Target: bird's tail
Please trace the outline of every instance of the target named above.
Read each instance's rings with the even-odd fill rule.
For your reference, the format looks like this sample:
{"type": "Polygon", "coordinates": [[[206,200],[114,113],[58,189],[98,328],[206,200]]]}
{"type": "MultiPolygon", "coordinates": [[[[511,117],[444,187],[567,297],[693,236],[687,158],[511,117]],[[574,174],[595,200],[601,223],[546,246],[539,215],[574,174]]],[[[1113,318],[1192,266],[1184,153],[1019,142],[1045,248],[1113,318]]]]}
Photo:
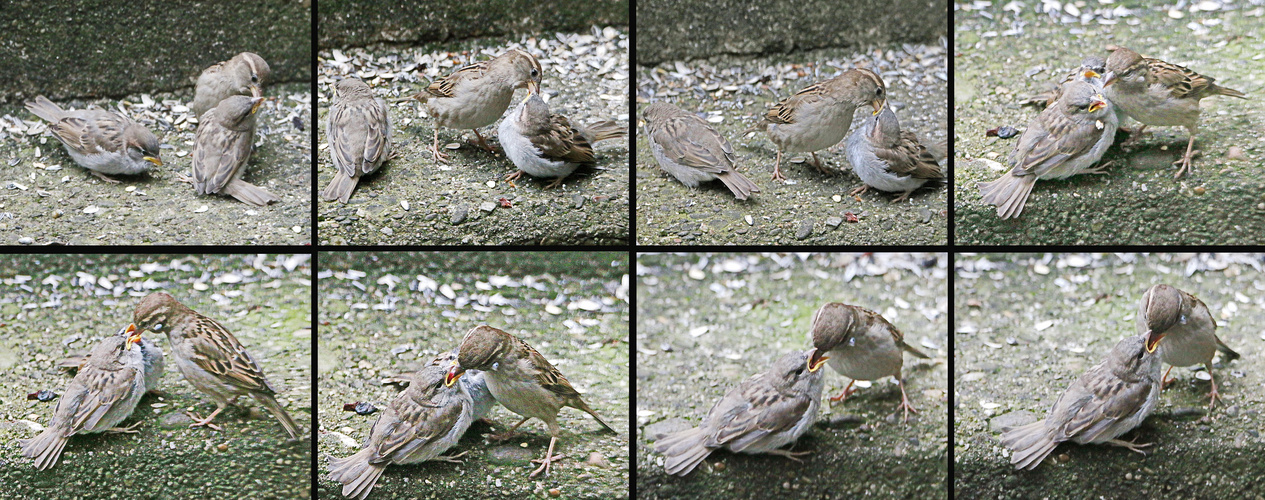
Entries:
{"type": "Polygon", "coordinates": [[[1224,87],[1214,84],[1210,84],[1207,90],[1207,95],[1222,95],[1236,97],[1244,99],[1247,99],[1247,95],[1240,91],[1224,87]]]}
{"type": "Polygon", "coordinates": [[[983,201],[996,206],[998,216],[1003,219],[1017,218],[1022,212],[1036,180],[1034,175],[1015,176],[1011,170],[995,181],[978,184],[983,201]]]}
{"type": "Polygon", "coordinates": [[[300,435],[299,428],[296,423],[273,397],[267,394],[251,392],[252,397],[263,406],[268,409],[283,426],[292,439],[297,439],[300,435]]]}
{"type": "Polygon", "coordinates": [[[232,179],[220,191],[221,194],[232,196],[238,200],[253,206],[262,207],[270,203],[280,201],[280,198],[264,189],[249,183],[240,179],[232,179]]]}
{"type": "Polygon", "coordinates": [[[345,175],[341,172],[337,172],[332,181],[322,194],[322,198],[326,201],[338,200],[343,203],[347,203],[354,189],[358,182],[358,178],[345,175]]]}
{"type": "Polygon", "coordinates": [[[1033,423],[1007,430],[1001,437],[1001,444],[1012,450],[1011,463],[1018,469],[1034,469],[1054,450],[1057,445],[1046,428],[1044,419],[1033,423]]]}
{"type": "Polygon", "coordinates": [[[1223,358],[1223,362],[1232,361],[1241,357],[1241,355],[1230,348],[1219,339],[1217,339],[1216,344],[1217,350],[1221,351],[1223,358]]]}
{"type": "Polygon", "coordinates": [[[57,123],[65,112],[54,103],[50,101],[43,96],[38,96],[32,101],[28,101],[25,105],[26,109],[37,116],[51,123],[57,123]]]}
{"type": "Polygon", "coordinates": [[[690,473],[709,456],[712,450],[704,445],[705,437],[701,428],[697,427],[667,435],[656,441],[654,445],[655,451],[663,454],[665,458],[664,468],[668,474],[684,476],[690,473]]]}
{"type": "Polygon", "coordinates": [[[362,500],[367,497],[386,468],[385,464],[371,464],[370,459],[373,453],[372,448],[366,448],[349,457],[341,459],[330,457],[329,461],[330,479],[343,484],[342,494],[346,497],[362,500]]]}
{"type": "Polygon", "coordinates": [[[627,130],[616,122],[604,120],[585,125],[580,130],[585,139],[592,144],[601,141],[625,137],[627,136],[627,130]]]}
{"type": "Polygon", "coordinates": [[[32,439],[18,440],[22,450],[22,456],[35,459],[35,465],[37,469],[44,470],[55,466],[68,440],[66,436],[58,429],[51,426],[32,439]]]}
{"type": "Polygon", "coordinates": [[[725,186],[731,190],[737,199],[741,200],[745,200],[753,193],[759,193],[760,190],[756,184],[746,177],[734,171],[730,171],[717,175],[717,178],[723,182],[725,186]]]}
{"type": "Polygon", "coordinates": [[[586,412],[592,416],[608,431],[613,434],[619,435],[619,433],[610,426],[591,408],[587,404],[577,397],[566,405],[586,412]]]}
{"type": "Polygon", "coordinates": [[[908,352],[916,357],[924,359],[930,359],[930,356],[924,353],[905,342],[900,340],[899,347],[904,350],[908,352]]]}

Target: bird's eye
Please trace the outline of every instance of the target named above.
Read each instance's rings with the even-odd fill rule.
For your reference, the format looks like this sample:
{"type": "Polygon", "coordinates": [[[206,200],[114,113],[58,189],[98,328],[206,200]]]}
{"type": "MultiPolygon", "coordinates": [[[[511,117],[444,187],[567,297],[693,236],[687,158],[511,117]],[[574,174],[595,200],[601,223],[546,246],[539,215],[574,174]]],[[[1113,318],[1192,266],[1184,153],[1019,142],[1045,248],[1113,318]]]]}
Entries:
{"type": "Polygon", "coordinates": [[[538,76],[539,73],[538,70],[534,69],[532,69],[530,74],[533,78],[534,77],[538,76]]]}
{"type": "Polygon", "coordinates": [[[884,92],[884,90],[882,87],[878,87],[880,88],[877,88],[876,93],[877,96],[882,96],[884,92]]]}
{"type": "Polygon", "coordinates": [[[252,74],[251,79],[253,83],[257,83],[258,81],[258,76],[254,74],[252,74]]]}

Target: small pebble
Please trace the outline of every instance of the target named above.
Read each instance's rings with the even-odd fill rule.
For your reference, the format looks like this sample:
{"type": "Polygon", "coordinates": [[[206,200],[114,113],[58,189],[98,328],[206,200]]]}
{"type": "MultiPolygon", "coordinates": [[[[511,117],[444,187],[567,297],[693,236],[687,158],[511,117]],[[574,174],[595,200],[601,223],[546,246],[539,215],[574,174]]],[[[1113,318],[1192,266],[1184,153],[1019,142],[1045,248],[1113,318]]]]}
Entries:
{"type": "Polygon", "coordinates": [[[1070,457],[1068,454],[1064,453],[1065,454],[1060,454],[1057,458],[1060,463],[1066,463],[1070,461],[1070,457]]]}
{"type": "Polygon", "coordinates": [[[714,467],[714,469],[718,472],[723,472],[726,468],[726,466],[724,462],[717,462],[714,467]]]}
{"type": "Polygon", "coordinates": [[[1199,186],[1194,188],[1194,194],[1198,196],[1201,196],[1205,194],[1206,190],[1203,186],[1199,186]]]}
{"type": "Polygon", "coordinates": [[[549,496],[554,497],[558,497],[562,494],[560,490],[556,488],[553,488],[548,491],[549,496]]]}

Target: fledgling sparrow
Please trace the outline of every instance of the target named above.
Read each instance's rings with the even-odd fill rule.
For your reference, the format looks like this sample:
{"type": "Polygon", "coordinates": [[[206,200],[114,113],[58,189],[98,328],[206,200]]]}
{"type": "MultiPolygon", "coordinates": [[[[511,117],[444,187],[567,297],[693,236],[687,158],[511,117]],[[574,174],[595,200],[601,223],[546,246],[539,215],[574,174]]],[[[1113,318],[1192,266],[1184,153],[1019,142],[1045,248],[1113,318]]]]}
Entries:
{"type": "Polygon", "coordinates": [[[1120,440],[1115,438],[1138,426],[1150,414],[1158,400],[1160,385],[1160,362],[1154,353],[1155,345],[1142,336],[1130,336],[1116,344],[1105,360],[1078,377],[1058,398],[1043,420],[1017,427],[1006,429],[1001,438],[1001,444],[1012,450],[1011,463],[1018,469],[1034,469],[1062,442],[1071,441],[1081,444],[1108,444],[1125,447],[1145,455],[1141,449],[1150,445],[1120,440]]]}
{"type": "Polygon", "coordinates": [[[829,355],[831,368],[852,380],[840,395],[833,397],[831,401],[842,401],[856,391],[851,389],[855,380],[874,380],[888,376],[895,376],[902,395],[898,410],[903,410],[905,422],[910,411],[917,412],[910,402],[904,389],[901,374],[903,363],[903,352],[907,352],[919,358],[929,359],[928,355],[905,343],[903,333],[879,314],[864,308],[840,303],[827,303],[817,310],[812,320],[811,338],[817,350],[815,356],[810,362],[815,365],[822,356],[829,355]]]}
{"type": "MultiPolygon", "coordinates": [[[[466,393],[470,395],[474,405],[474,420],[477,421],[484,418],[495,404],[496,400],[488,389],[482,372],[478,370],[466,370],[462,375],[459,381],[466,393]]],[[[457,363],[458,356],[456,350],[441,353],[431,360],[427,366],[443,366],[446,370],[457,363]]],[[[411,379],[408,375],[384,379],[383,383],[390,383],[399,385],[406,388],[411,383],[411,379]]]]}
{"type": "Polygon", "coordinates": [[[507,156],[519,170],[504,177],[511,182],[525,173],[535,177],[556,178],[546,189],[558,187],[580,164],[591,164],[596,162],[592,144],[602,141],[626,137],[625,129],[613,121],[604,120],[581,126],[574,125],[563,115],[551,113],[547,105],[540,95],[529,90],[529,95],[499,124],[498,135],[502,148],[507,156]]]}
{"type": "Polygon", "coordinates": [[[244,181],[245,168],[251,154],[256,125],[256,112],[265,99],[260,97],[232,96],[225,99],[201,117],[195,139],[195,147],[192,157],[192,182],[198,195],[220,194],[231,196],[249,205],[261,207],[281,199],[264,189],[244,181]]]}
{"type": "Polygon", "coordinates": [[[19,440],[23,456],[34,459],[35,466],[42,471],[55,466],[69,438],[77,434],[103,432],[136,432],[134,428],[137,424],[127,428],[114,428],[133,412],[145,392],[144,368],[140,346],[140,332],[131,327],[115,335],[107,337],[95,346],[88,362],[69,384],[57,405],[50,423],[42,433],[31,439],[19,440]]]}
{"type": "Polygon", "coordinates": [[[337,200],[347,203],[361,176],[374,172],[390,157],[391,145],[391,129],[386,102],[380,98],[375,98],[369,86],[357,78],[347,77],[335,84],[337,101],[330,107],[327,133],[332,157],[337,170],[332,181],[322,194],[322,198],[327,201],[337,200]]]}
{"type": "Polygon", "coordinates": [[[1103,167],[1091,168],[1103,155],[1112,143],[1119,119],[1110,104],[1091,84],[1080,81],[1073,81],[1064,85],[1059,101],[1044,110],[1030,121],[1009,159],[1012,169],[995,181],[978,184],[983,202],[997,206],[997,215],[1003,219],[1019,217],[1037,179],[1061,179],[1078,174],[1104,174],[1103,167]]]}
{"type": "Polygon", "coordinates": [[[793,452],[779,448],[792,443],[809,430],[818,415],[824,379],[820,367],[829,357],[819,355],[816,349],[788,353],[776,360],[768,370],[752,376],[728,392],[712,406],[700,426],[661,437],[654,444],[655,451],[665,455],[665,469],[668,474],[684,476],[690,473],[715,450],[724,448],[736,453],[779,455],[796,461],[812,452],[793,452]]]}
{"type": "MultiPolygon", "coordinates": [[[[150,338],[140,338],[139,343],[142,355],[145,388],[146,392],[158,392],[159,383],[164,372],[165,368],[163,351],[150,338]]],[[[76,372],[83,369],[91,359],[91,353],[71,354],[57,363],[58,368],[72,372],[76,372]]],[[[123,335],[127,328],[125,327],[115,335],[123,335]]]]}
{"type": "MultiPolygon", "coordinates": [[[[1158,346],[1159,360],[1170,365],[1169,372],[1175,366],[1204,365],[1210,377],[1211,387],[1209,409],[1213,407],[1220,398],[1215,380],[1212,376],[1212,361],[1217,351],[1222,351],[1224,361],[1236,360],[1241,356],[1221,341],[1215,334],[1216,324],[1207,306],[1198,298],[1188,293],[1165,284],[1157,284],[1148,289],[1140,300],[1136,323],[1138,334],[1152,338],[1163,338],[1164,342],[1158,346]]],[[[1168,376],[1167,370],[1162,378],[1167,384],[1168,376]]]]}
{"type": "Polygon", "coordinates": [[[1083,58],[1080,66],[1068,74],[1055,86],[1049,90],[1023,100],[1020,104],[1033,106],[1045,109],[1057,101],[1061,96],[1064,85],[1071,81],[1081,81],[1092,85],[1101,92],[1105,82],[1104,76],[1106,72],[1106,61],[1097,55],[1091,55],[1083,58]]]}
{"type": "Polygon", "coordinates": [[[153,166],[162,166],[159,141],[147,128],[118,113],[96,109],[74,110],[65,111],[41,95],[25,104],[27,110],[49,123],[49,129],[75,162],[106,182],[119,183],[106,175],[133,175],[149,172],[153,166]]]}
{"type": "Polygon", "coordinates": [[[912,132],[901,129],[897,118],[890,106],[884,106],[883,110],[866,118],[862,125],[852,132],[847,141],[847,156],[855,174],[862,180],[863,185],[853,190],[849,194],[856,197],[872,187],[881,191],[902,193],[891,202],[897,203],[905,200],[916,190],[930,183],[937,185],[945,179],[945,174],[938,163],[939,159],[920,143],[912,132]]]}
{"type": "Polygon", "coordinates": [[[877,73],[866,69],[851,69],[834,78],[811,85],[773,106],[757,124],[741,133],[740,137],[756,130],[764,130],[778,148],[773,180],[785,180],[779,169],[783,152],[811,152],[814,166],[824,173],[830,173],[816,156],[815,151],[828,148],[842,141],[848,133],[856,108],[868,104],[878,113],[886,101],[885,83],[877,73]]]}
{"type": "Polygon", "coordinates": [[[474,404],[462,385],[449,383],[447,373],[452,365],[448,363],[430,364],[413,374],[410,385],[390,403],[374,424],[360,451],[353,455],[340,459],[331,457],[329,461],[330,478],[343,484],[342,495],[362,500],[367,497],[388,465],[411,464],[435,459],[460,463],[456,458],[439,455],[455,445],[474,420],[474,404]]]}
{"type": "Polygon", "coordinates": [[[1108,72],[1104,84],[1105,93],[1120,113],[1126,115],[1144,125],[1133,133],[1139,134],[1146,125],[1165,126],[1183,126],[1188,132],[1189,138],[1187,150],[1181,161],[1182,166],[1174,177],[1179,178],[1190,169],[1193,145],[1198,128],[1200,112],[1199,100],[1214,95],[1223,95],[1247,99],[1246,95],[1239,91],[1215,85],[1214,78],[1201,75],[1189,69],[1152,58],[1145,58],[1130,49],[1112,46],[1109,50],[1115,49],[1107,59],[1106,68],[1108,72]]]}
{"type": "Polygon", "coordinates": [[[529,477],[534,477],[543,472],[547,475],[552,462],[562,459],[565,455],[552,455],[561,430],[556,417],[562,407],[571,407],[588,413],[608,431],[618,435],[600,416],[581,399],[580,395],[557,369],[527,343],[501,330],[482,324],[469,331],[464,338],[458,350],[458,364],[450,368],[447,384],[451,385],[466,370],[479,370],[483,372],[487,387],[496,400],[507,409],[524,417],[508,431],[493,439],[506,439],[513,435],[517,428],[531,418],[538,418],[547,424],[551,438],[549,450],[543,459],[532,461],[542,463],[529,477]]]}
{"type": "Polygon", "coordinates": [[[206,426],[220,431],[211,421],[228,406],[230,398],[248,394],[267,409],[282,425],[292,439],[300,436],[299,427],[275,399],[276,391],[267,381],[262,369],[233,334],[216,321],[185,306],[166,293],[156,292],[145,296],[137,305],[133,314],[134,325],[139,332],[166,333],[176,365],[186,380],[197,389],[211,397],[217,404],[217,409],[204,419],[190,411],[188,415],[196,421],[190,427],[206,426]]]}
{"type": "Polygon", "coordinates": [[[528,52],[518,49],[511,49],[493,59],[468,65],[441,79],[435,81],[413,98],[423,102],[437,122],[432,150],[436,161],[447,161],[447,157],[439,151],[438,128],[472,129],[478,139],[478,146],[488,150],[492,150],[477,129],[492,124],[505,113],[512,101],[514,91],[519,88],[526,88],[531,92],[538,92],[543,74],[539,62],[528,52]]]}
{"type": "Polygon", "coordinates": [[[728,141],[699,116],[687,112],[671,104],[661,101],[650,104],[643,112],[647,135],[653,154],[661,168],[688,187],[694,188],[704,181],[720,180],[741,201],[760,191],[757,185],[736,171],[734,164],[734,150],[728,141]]]}
{"type": "Polygon", "coordinates": [[[228,97],[236,95],[251,97],[262,97],[263,88],[270,75],[270,67],[259,55],[244,51],[230,59],[214,64],[203,71],[197,81],[195,99],[189,105],[190,110],[199,117],[228,97]]]}

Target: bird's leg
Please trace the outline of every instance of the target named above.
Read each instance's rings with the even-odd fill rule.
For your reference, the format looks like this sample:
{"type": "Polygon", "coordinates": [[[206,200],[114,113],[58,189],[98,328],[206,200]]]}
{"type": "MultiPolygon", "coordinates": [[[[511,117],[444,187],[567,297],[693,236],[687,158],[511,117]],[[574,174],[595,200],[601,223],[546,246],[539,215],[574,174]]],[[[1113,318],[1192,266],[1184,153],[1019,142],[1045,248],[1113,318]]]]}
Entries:
{"type": "Polygon", "coordinates": [[[896,377],[898,381],[898,385],[902,395],[902,401],[898,407],[898,409],[904,409],[904,422],[907,423],[909,411],[918,414],[918,412],[912,405],[903,387],[903,381],[899,373],[897,373],[896,377]]]}
{"type": "Polygon", "coordinates": [[[1209,374],[1210,378],[1211,386],[1211,390],[1209,395],[1210,399],[1209,410],[1216,406],[1217,401],[1221,399],[1212,372],[1210,364],[1205,364],[1209,374]]]}
{"type": "Polygon", "coordinates": [[[540,474],[543,471],[546,476],[548,476],[550,466],[552,462],[566,458],[566,455],[553,455],[553,451],[557,440],[557,436],[551,437],[551,441],[546,456],[541,459],[535,459],[530,462],[535,463],[541,463],[540,467],[531,473],[529,477],[533,478],[540,474]]]}
{"type": "Polygon", "coordinates": [[[892,204],[900,203],[901,202],[907,200],[914,191],[915,190],[911,190],[903,193],[891,201],[892,204]]]}
{"type": "Polygon", "coordinates": [[[202,426],[205,426],[218,431],[222,431],[222,428],[210,422],[222,411],[227,407],[227,404],[223,404],[217,403],[217,408],[207,418],[203,419],[194,412],[186,410],[186,414],[195,420],[195,422],[189,426],[190,428],[202,426]]]}
{"type": "Polygon", "coordinates": [[[1195,130],[1190,130],[1190,137],[1188,141],[1188,147],[1185,154],[1180,162],[1182,165],[1181,169],[1176,173],[1175,178],[1180,178],[1185,173],[1194,172],[1190,167],[1190,162],[1194,155],[1198,153],[1198,151],[1192,151],[1195,138],[1195,130]]]}
{"type": "Polygon", "coordinates": [[[137,422],[132,425],[127,427],[117,428],[112,428],[104,430],[103,432],[112,433],[137,433],[140,431],[134,430],[144,422],[137,422]]]}
{"type": "Polygon", "coordinates": [[[810,153],[813,160],[813,164],[817,169],[820,172],[824,174],[833,174],[833,172],[826,167],[824,163],[822,163],[814,152],[810,153]]]}
{"type": "Polygon", "coordinates": [[[856,188],[849,192],[849,196],[857,196],[866,192],[871,188],[867,185],[863,183],[860,187],[856,188]]]}
{"type": "Polygon", "coordinates": [[[837,396],[829,398],[831,402],[840,402],[844,401],[847,397],[856,392],[852,387],[856,380],[851,380],[847,387],[845,387],[844,391],[837,396]]]}
{"type": "Polygon", "coordinates": [[[1140,449],[1151,446],[1154,444],[1152,443],[1136,444],[1136,436],[1133,441],[1126,441],[1118,439],[1112,439],[1105,442],[1107,444],[1124,447],[1141,454],[1145,456],[1147,453],[1140,449]]]}
{"type": "Polygon", "coordinates": [[[553,189],[558,187],[562,185],[564,180],[565,180],[566,176],[564,176],[557,179],[544,187],[544,189],[553,189]]]}
{"type": "Polygon", "coordinates": [[[463,463],[463,461],[457,459],[464,456],[469,452],[464,451],[455,455],[447,456],[441,455],[434,458],[436,459],[433,460],[442,461],[453,463],[463,463]]]}
{"type": "Polygon", "coordinates": [[[516,429],[521,425],[527,421],[531,417],[526,417],[521,420],[504,433],[498,434],[488,435],[488,438],[493,440],[500,441],[509,439],[516,435],[516,429]]]}
{"type": "Polygon", "coordinates": [[[438,127],[436,127],[434,131],[434,140],[433,144],[432,149],[433,156],[436,162],[448,163],[448,156],[440,152],[439,148],[438,139],[438,127]]]}
{"type": "Polygon", "coordinates": [[[1100,174],[1104,175],[1108,174],[1107,169],[1112,166],[1114,166],[1114,162],[1109,161],[1107,162],[1099,163],[1097,166],[1083,170],[1081,173],[1084,174],[1100,174]]]}
{"type": "Polygon", "coordinates": [[[780,161],[782,157],[782,153],[779,149],[775,162],[775,169],[773,175],[772,180],[776,181],[781,180],[786,180],[786,177],[780,173],[780,161]]]}
{"type": "Polygon", "coordinates": [[[488,144],[484,138],[476,128],[471,130],[476,134],[477,140],[473,144],[484,149],[489,152],[495,153],[496,151],[493,147],[488,144]]]}
{"type": "Polygon", "coordinates": [[[1175,382],[1175,379],[1169,379],[1168,376],[1174,366],[1170,365],[1170,367],[1166,370],[1162,379],[1162,383],[1161,388],[1166,389],[1175,382]]]}
{"type": "Polygon", "coordinates": [[[102,180],[108,183],[115,184],[121,183],[119,181],[99,172],[92,170],[87,170],[92,174],[102,180]]]}

